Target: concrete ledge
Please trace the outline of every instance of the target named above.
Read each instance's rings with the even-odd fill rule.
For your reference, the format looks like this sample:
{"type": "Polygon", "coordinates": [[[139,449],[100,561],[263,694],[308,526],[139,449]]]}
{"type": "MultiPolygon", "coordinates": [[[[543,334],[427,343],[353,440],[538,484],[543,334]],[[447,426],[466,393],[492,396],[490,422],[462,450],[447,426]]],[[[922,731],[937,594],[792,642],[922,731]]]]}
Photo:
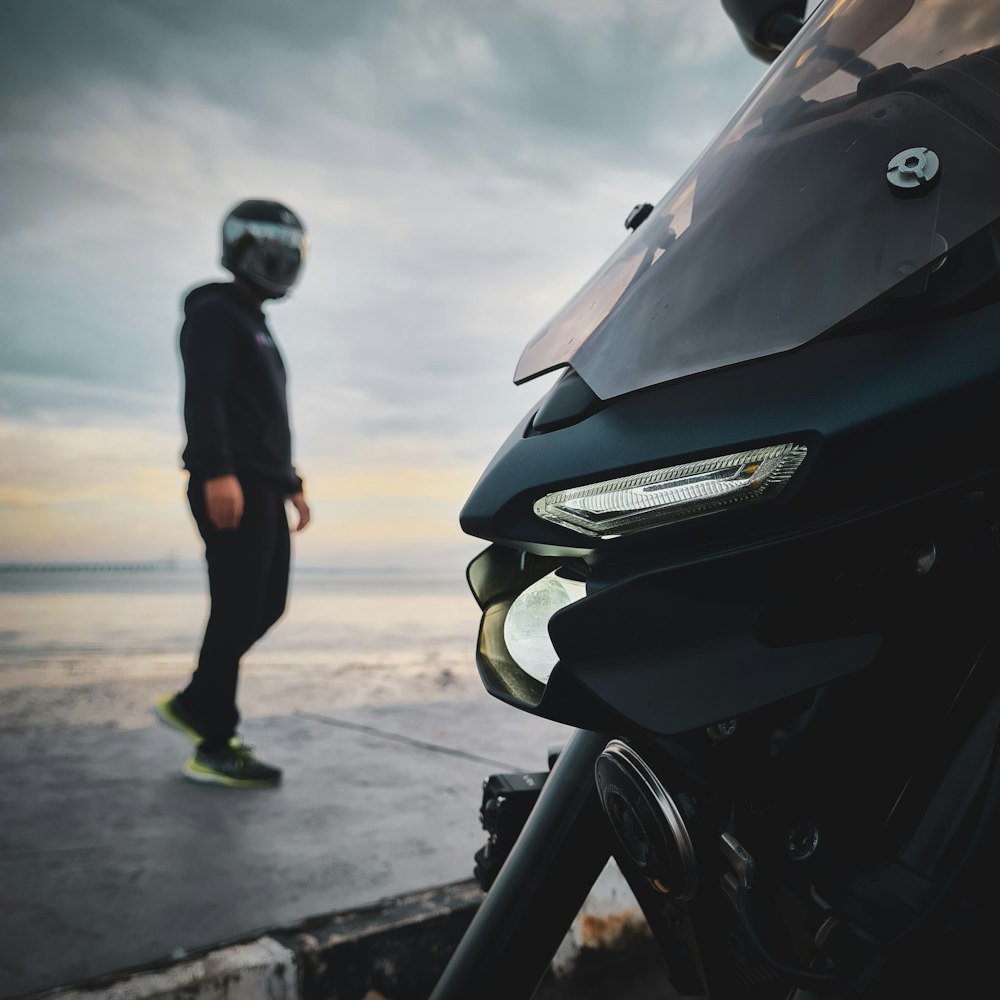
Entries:
{"type": "Polygon", "coordinates": [[[437,888],[395,900],[392,904],[311,922],[294,934],[276,934],[277,938],[298,956],[301,1000],[361,1000],[370,990],[390,1000],[426,1000],[484,897],[477,883],[470,881],[437,888]]]}
{"type": "MultiPolygon", "coordinates": [[[[484,897],[476,881],[470,880],[411,894],[350,912],[314,918],[250,941],[232,944],[179,959],[168,966],[128,971],[63,988],[25,996],[20,1000],[426,1000],[484,897]]],[[[540,1000],[582,1000],[587,997],[659,995],[672,996],[644,920],[614,864],[604,872],[570,931],[537,994],[540,1000]]]]}
{"type": "Polygon", "coordinates": [[[103,979],[89,985],[83,984],[38,995],[66,1000],[164,1000],[176,998],[191,1000],[201,997],[211,997],[220,1000],[300,1000],[295,953],[269,936],[254,941],[217,950],[197,958],[184,960],[163,969],[132,973],[110,983],[103,979]]]}
{"type": "Polygon", "coordinates": [[[180,959],[164,967],[129,970],[69,986],[24,996],[21,1000],[360,1000],[369,995],[374,1000],[381,994],[392,1000],[425,1000],[484,897],[477,883],[471,880],[408,895],[343,914],[315,918],[247,942],[236,943],[180,959]]]}

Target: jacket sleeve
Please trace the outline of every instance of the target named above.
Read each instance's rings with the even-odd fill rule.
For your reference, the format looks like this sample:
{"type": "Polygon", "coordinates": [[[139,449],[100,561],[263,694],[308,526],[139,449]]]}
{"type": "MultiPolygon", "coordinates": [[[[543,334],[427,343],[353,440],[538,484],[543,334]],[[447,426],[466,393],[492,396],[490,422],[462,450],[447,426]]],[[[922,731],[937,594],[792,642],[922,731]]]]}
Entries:
{"type": "Polygon", "coordinates": [[[226,391],[232,376],[237,345],[234,325],[223,303],[210,302],[202,305],[186,318],[181,331],[180,344],[185,380],[184,416],[188,440],[188,452],[199,472],[207,478],[236,473],[225,402],[226,391]]]}

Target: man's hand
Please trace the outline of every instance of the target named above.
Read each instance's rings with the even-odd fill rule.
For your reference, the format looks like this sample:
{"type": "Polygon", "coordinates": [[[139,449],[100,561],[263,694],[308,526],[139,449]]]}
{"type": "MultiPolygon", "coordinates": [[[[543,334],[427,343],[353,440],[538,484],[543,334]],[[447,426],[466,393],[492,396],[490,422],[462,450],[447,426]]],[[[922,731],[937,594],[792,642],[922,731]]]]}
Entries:
{"type": "Polygon", "coordinates": [[[208,519],[217,530],[235,530],[239,526],[244,510],[244,498],[242,489],[237,476],[229,474],[205,480],[204,490],[208,519]]]}
{"type": "Polygon", "coordinates": [[[297,532],[301,531],[309,524],[311,517],[310,509],[302,492],[298,492],[290,495],[290,500],[298,515],[298,519],[297,524],[293,527],[293,531],[297,532]]]}

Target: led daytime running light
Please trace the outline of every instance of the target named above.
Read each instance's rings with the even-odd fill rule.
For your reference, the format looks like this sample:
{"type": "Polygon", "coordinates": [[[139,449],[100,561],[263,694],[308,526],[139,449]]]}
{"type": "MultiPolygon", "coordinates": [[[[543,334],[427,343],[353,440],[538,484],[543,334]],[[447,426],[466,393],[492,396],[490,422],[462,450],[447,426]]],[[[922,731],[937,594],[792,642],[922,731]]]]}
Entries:
{"type": "Polygon", "coordinates": [[[735,505],[762,500],[777,495],[806,457],[807,447],[794,444],[780,444],[560,491],[546,495],[535,503],[534,511],[537,516],[588,536],[606,539],[717,512],[735,505]]]}

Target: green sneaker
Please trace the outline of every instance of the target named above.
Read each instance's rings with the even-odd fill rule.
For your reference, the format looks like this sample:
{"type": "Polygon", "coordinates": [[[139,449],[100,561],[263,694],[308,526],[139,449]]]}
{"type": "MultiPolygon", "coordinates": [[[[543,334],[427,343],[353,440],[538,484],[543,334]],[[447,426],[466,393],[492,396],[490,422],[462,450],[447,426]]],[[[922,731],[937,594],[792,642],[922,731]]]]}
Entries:
{"type": "Polygon", "coordinates": [[[252,748],[243,743],[231,743],[225,750],[208,752],[199,747],[193,756],[186,761],[183,775],[194,782],[218,784],[233,788],[261,788],[277,786],[281,779],[281,770],[260,761],[253,755],[252,748]]]}
{"type": "Polygon", "coordinates": [[[177,694],[163,696],[154,703],[153,711],[159,720],[183,734],[195,744],[200,744],[206,736],[201,729],[199,723],[182,705],[177,694]]]}

